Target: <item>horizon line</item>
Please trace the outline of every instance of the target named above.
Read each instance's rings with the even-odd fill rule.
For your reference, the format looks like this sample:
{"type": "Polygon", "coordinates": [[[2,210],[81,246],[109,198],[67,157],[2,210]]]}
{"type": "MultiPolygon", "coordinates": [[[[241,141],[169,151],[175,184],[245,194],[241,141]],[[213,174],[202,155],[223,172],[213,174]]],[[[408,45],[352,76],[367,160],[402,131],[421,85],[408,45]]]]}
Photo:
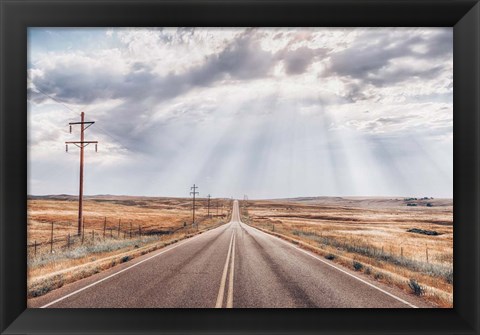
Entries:
{"type": "MultiPolygon", "coordinates": [[[[442,196],[438,197],[426,196],[412,196],[390,195],[316,195],[312,196],[298,196],[262,198],[250,198],[246,201],[261,200],[276,200],[289,199],[312,198],[403,198],[401,199],[410,198],[416,198],[417,200],[438,199],[444,199],[453,200],[453,196],[451,197],[446,197],[442,196]]],[[[98,197],[102,196],[123,197],[132,197],[155,198],[191,198],[188,196],[177,196],[155,195],[140,195],[118,194],[91,194],[87,195],[84,195],[84,197],[98,197]]],[[[27,197],[38,197],[61,196],[75,197],[77,198],[80,196],[69,194],[61,193],[59,194],[27,194],[27,197]]],[[[211,197],[214,199],[230,199],[244,201],[244,199],[232,197],[211,197]]],[[[199,197],[197,198],[207,198],[206,194],[205,196],[199,197]]]]}

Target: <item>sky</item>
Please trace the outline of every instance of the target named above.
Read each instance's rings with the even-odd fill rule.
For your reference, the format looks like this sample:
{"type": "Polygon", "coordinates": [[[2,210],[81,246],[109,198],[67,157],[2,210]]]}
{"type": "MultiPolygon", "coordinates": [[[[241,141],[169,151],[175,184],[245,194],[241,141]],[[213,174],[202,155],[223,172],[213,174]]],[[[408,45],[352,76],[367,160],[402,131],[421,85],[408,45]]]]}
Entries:
{"type": "Polygon", "coordinates": [[[85,112],[85,121],[96,121],[85,132],[85,140],[99,141],[97,153],[92,145],[85,148],[85,170],[84,193],[88,195],[103,194],[187,197],[194,182],[202,196],[243,198],[247,194],[249,199],[321,196],[410,196],[453,197],[453,29],[447,28],[28,28],[28,193],[36,195],[57,194],[78,194],[79,149],[72,145],[65,153],[65,141],[79,140],[79,126],[73,126],[71,134],[67,123],[80,121],[80,113],[85,112]]]}

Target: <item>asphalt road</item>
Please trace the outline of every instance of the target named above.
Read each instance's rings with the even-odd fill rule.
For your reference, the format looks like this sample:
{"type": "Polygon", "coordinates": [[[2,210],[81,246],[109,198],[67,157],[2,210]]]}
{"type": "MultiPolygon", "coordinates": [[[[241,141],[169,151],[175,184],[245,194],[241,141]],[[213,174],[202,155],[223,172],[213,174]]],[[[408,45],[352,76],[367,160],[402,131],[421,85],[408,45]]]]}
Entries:
{"type": "Polygon", "coordinates": [[[387,287],[314,254],[300,249],[289,243],[240,222],[238,201],[234,201],[231,222],[212,230],[125,263],[98,274],[71,284],[29,301],[29,307],[60,308],[113,308],[117,307],[140,308],[184,307],[193,308],[261,308],[265,307],[294,308],[397,308],[430,307],[419,299],[398,289],[387,287]]]}

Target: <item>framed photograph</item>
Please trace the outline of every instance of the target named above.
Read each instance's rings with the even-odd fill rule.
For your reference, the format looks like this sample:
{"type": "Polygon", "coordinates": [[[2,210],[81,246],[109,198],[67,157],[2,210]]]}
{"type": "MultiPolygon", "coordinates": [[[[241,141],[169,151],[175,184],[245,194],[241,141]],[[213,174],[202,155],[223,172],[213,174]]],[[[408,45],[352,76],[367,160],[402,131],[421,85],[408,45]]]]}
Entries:
{"type": "Polygon", "coordinates": [[[477,1],[350,1],[260,2],[214,1],[98,1],[26,2],[2,0],[1,111],[1,332],[7,334],[30,333],[388,333],[479,333],[479,174],[480,6],[477,1]]]}

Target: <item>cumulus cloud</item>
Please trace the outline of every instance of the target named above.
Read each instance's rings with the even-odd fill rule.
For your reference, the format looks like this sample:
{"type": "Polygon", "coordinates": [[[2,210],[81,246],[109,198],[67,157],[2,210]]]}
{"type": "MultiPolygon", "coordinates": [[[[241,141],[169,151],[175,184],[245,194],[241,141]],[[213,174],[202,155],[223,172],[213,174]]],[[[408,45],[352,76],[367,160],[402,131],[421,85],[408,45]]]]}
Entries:
{"type": "Polygon", "coordinates": [[[446,59],[452,55],[452,32],[449,28],[427,34],[422,31],[394,31],[381,34],[375,29],[371,29],[357,38],[353,44],[344,50],[331,54],[331,65],[329,70],[333,74],[359,79],[366,83],[372,83],[378,86],[404,81],[414,77],[421,76],[423,80],[436,76],[445,64],[437,65],[437,61],[446,59]],[[409,58],[410,62],[397,66],[394,61],[403,58],[409,58]],[[422,69],[416,67],[415,63],[420,60],[427,60],[422,69]]]}
{"type": "Polygon", "coordinates": [[[310,64],[311,64],[316,56],[319,56],[320,53],[318,49],[316,50],[306,47],[302,47],[292,51],[286,50],[282,53],[283,58],[286,65],[286,73],[290,75],[295,74],[301,74],[305,72],[310,64]]]}
{"type": "MultiPolygon", "coordinates": [[[[47,99],[38,90],[68,103],[88,105],[102,100],[119,99],[123,102],[100,116],[101,121],[113,123],[113,131],[117,133],[135,133],[135,129],[158,110],[158,106],[179,96],[186,96],[189,91],[200,88],[206,89],[218,82],[250,81],[270,77],[272,70],[278,62],[285,61],[287,74],[300,74],[306,71],[316,54],[316,50],[304,47],[293,50],[283,49],[276,52],[263,50],[254,30],[248,30],[234,38],[218,53],[205,56],[203,63],[191,67],[180,73],[159,74],[152,62],[126,59],[119,50],[108,50],[100,54],[88,55],[81,53],[55,55],[43,63],[42,71],[32,72],[31,80],[34,88],[31,90],[30,99],[37,102],[41,99],[47,99]]],[[[193,29],[178,29],[175,34],[162,32],[154,41],[162,41],[167,45],[185,44],[194,33],[193,29]]],[[[125,37],[124,41],[130,47],[134,40],[138,47],[138,39],[125,37]]],[[[144,148],[143,141],[134,140],[129,145],[139,145],[144,148]]],[[[148,45],[152,37],[157,35],[147,34],[148,45]]],[[[190,117],[194,110],[204,110],[201,108],[191,108],[190,117]]]]}
{"type": "MultiPolygon", "coordinates": [[[[132,98],[137,99],[143,96],[153,95],[159,100],[175,97],[197,87],[209,86],[215,82],[228,78],[230,80],[249,80],[267,77],[277,62],[283,60],[286,64],[286,70],[288,74],[302,74],[315,56],[315,50],[305,47],[291,51],[285,50],[275,53],[262,50],[256,38],[249,33],[234,39],[220,53],[206,56],[203,63],[192,67],[181,73],[170,72],[165,75],[159,75],[151,63],[138,61],[130,62],[114,52],[101,55],[65,54],[58,55],[52,58],[43,67],[41,73],[32,75],[31,79],[34,86],[40,90],[67,102],[88,104],[97,100],[117,98],[132,98]]],[[[184,43],[186,33],[180,30],[178,39],[180,43],[184,43]]],[[[162,39],[167,43],[173,43],[171,35],[162,35],[162,39]]]]}

